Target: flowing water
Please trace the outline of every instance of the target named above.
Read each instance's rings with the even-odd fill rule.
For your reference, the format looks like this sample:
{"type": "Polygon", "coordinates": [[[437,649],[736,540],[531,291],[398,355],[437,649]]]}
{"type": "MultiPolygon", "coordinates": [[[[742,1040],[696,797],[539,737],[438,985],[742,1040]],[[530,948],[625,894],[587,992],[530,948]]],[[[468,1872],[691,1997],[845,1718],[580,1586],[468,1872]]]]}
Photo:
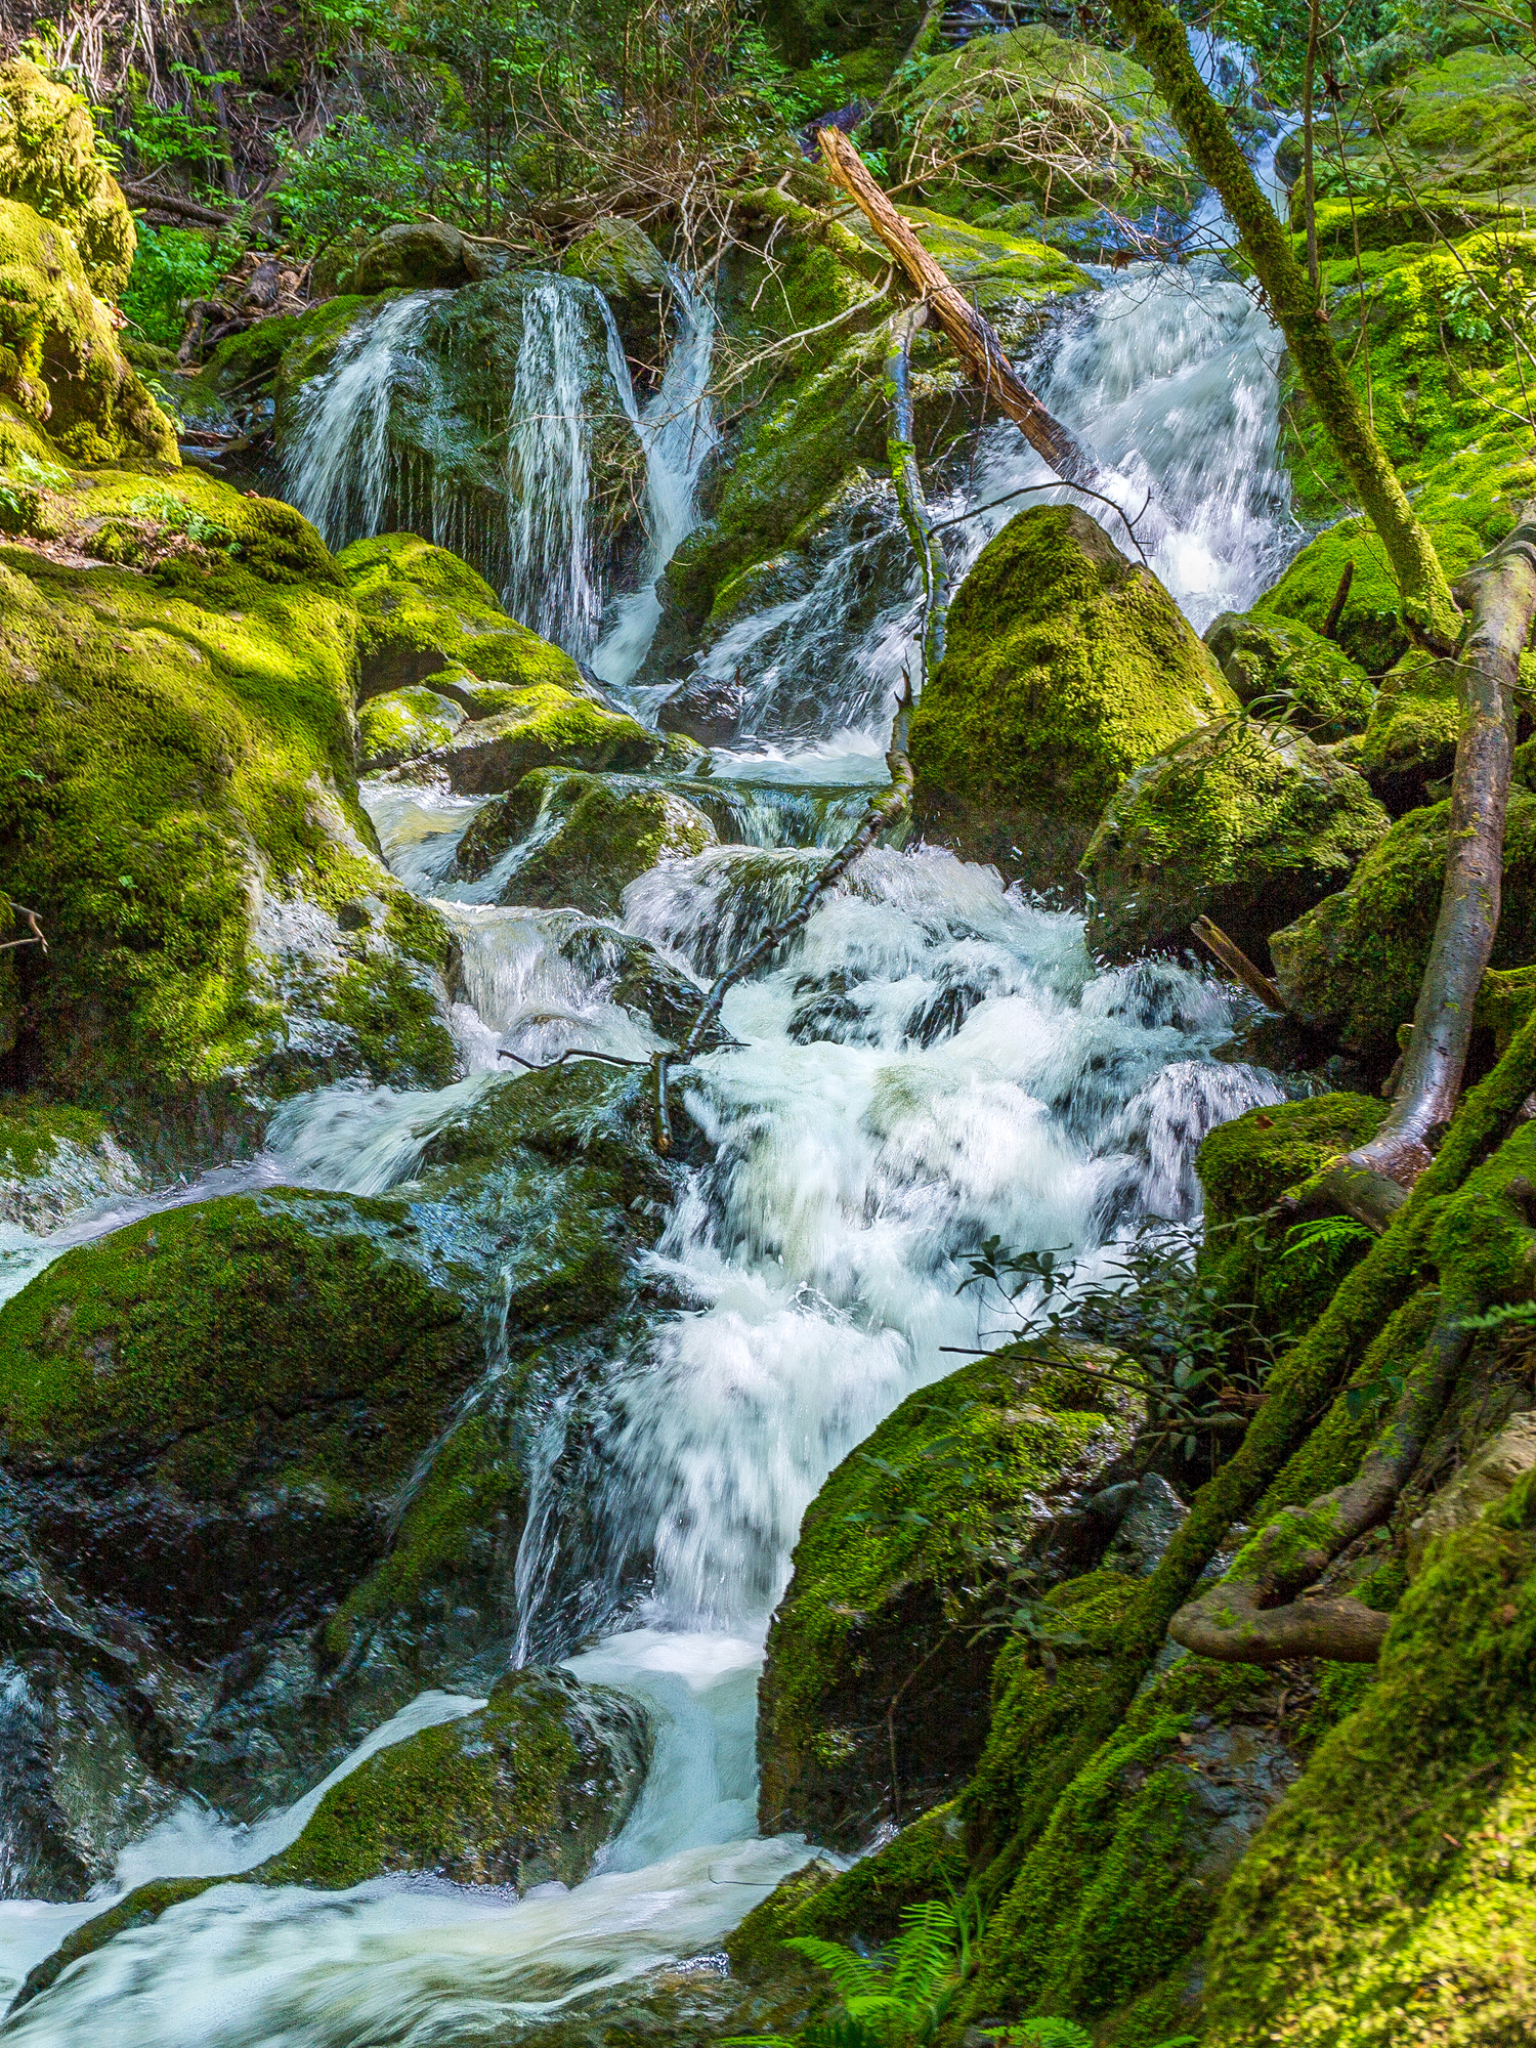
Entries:
{"type": "MultiPolygon", "coordinates": [[[[5,2038],[55,2048],[346,2048],[501,2041],[580,1994],[633,1979],[662,1961],[709,1957],[729,1928],[810,1852],[798,1836],[761,1840],[754,1832],[754,1693],[767,1620],[785,1584],[800,1518],[828,1471],[908,1393],[951,1369],[949,1351],[987,1334],[958,1279],[980,1239],[1075,1248],[1090,1266],[1143,1217],[1195,1215],[1194,1149],[1210,1126],[1281,1092],[1271,1075],[1213,1058],[1232,1030],[1225,996],[1210,983],[1165,963],[1101,972],[1085,951],[1080,918],[1043,909],[946,852],[872,850],[822,903],[787,958],[727,999],[728,1044],[691,1070],[687,1110],[712,1143],[712,1162],[689,1174],[650,1262],[688,1309],[657,1320],[646,1357],[616,1368],[594,1415],[544,1417],[517,1580],[520,1655],[553,1660],[646,1700],[658,1739],[641,1802],[586,1883],[515,1898],[423,1880],[380,1880],[336,1896],[242,1884],[237,1875],[295,1836],[322,1791],[242,1832],[188,1806],[123,1855],[115,1887],[192,1871],[229,1879],[88,1957],[10,2024],[5,2038]],[[645,1602],[623,1606],[635,1559],[653,1561],[645,1602]]],[[[724,844],[642,876],[625,895],[622,936],[572,955],[572,914],[498,905],[501,882],[453,883],[453,851],[476,806],[428,787],[383,782],[364,790],[392,866],[455,923],[465,957],[456,1022],[466,1077],[436,1094],[335,1088],[285,1106],[261,1159],[177,1198],[280,1180],[373,1194],[408,1180],[433,1132],[495,1078],[503,1047],[537,1062],[575,1045],[643,1058],[655,1034],[611,999],[612,948],[644,940],[702,983],[773,921],[882,779],[883,729],[910,627],[909,600],[839,641],[834,576],[819,601],[825,665],[812,740],[717,756],[707,784],[724,844]]],[[[1114,464],[1128,510],[1154,481],[1158,508],[1136,524],[1147,554],[1197,623],[1255,593],[1287,546],[1267,332],[1246,294],[1204,261],[1123,274],[1067,321],[1050,355],[1047,396],[1114,464]]],[[[391,515],[388,408],[423,359],[412,352],[437,295],[396,300],[339,353],[294,492],[335,537],[391,515]]],[[[616,686],[635,674],[657,615],[651,581],[692,520],[693,487],[713,436],[704,395],[712,315],[684,290],[667,378],[646,408],[627,407],[648,459],[649,546],[639,590],[608,608],[595,665],[616,686]]],[[[91,1908],[0,1903],[0,1968],[14,1981],[91,1908]]],[[[1001,428],[986,437],[958,514],[1037,479],[1033,459],[1001,428]]],[[[11,1233],[13,1285],[64,1246],[154,1204],[124,1200],[46,1241],[11,1233]]],[[[814,623],[763,614],[730,657],[764,679],[814,623]]],[[[584,458],[567,419],[518,462],[571,481],[584,458]]],[[[429,1693],[369,1740],[376,1747],[478,1703],[429,1693]]],[[[546,395],[561,390],[559,310],[576,302],[556,291],[537,377],[546,395]]],[[[1024,498],[954,528],[963,563],[1024,498]]],[[[522,529],[512,547],[529,589],[554,529],[522,529]]],[[[562,630],[597,619],[568,558],[562,630]]],[[[763,682],[759,725],[772,737],[779,678],[763,682]]]]}

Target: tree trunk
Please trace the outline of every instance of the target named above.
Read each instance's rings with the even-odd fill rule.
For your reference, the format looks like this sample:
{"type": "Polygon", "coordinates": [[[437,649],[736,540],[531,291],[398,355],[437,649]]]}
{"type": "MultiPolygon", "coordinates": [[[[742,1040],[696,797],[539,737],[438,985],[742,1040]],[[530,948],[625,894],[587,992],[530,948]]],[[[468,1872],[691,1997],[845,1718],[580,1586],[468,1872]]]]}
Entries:
{"type": "Polygon", "coordinates": [[[948,570],[943,550],[927,506],[916,457],[910,363],[911,342],[927,321],[927,302],[920,302],[899,314],[894,322],[892,347],[885,363],[892,420],[887,444],[889,465],[902,519],[923,575],[924,601],[919,647],[922,665],[919,686],[924,685],[944,655],[948,604],[948,570]]]}
{"type": "Polygon", "coordinates": [[[1219,194],[1250,258],[1303,383],[1361,505],[1380,535],[1402,596],[1406,622],[1419,640],[1437,652],[1448,655],[1460,637],[1460,616],[1430,536],[1413,511],[1334,346],[1323,305],[1293,253],[1289,234],[1265,199],[1221,108],[1205,85],[1191,55],[1183,23],[1159,0],[1109,0],[1110,13],[1152,75],[1200,172],[1219,194]]]}
{"type": "Polygon", "coordinates": [[[922,245],[916,233],[872,179],[852,143],[839,129],[823,128],[818,136],[830,176],[858,205],[890,253],[928,303],[932,313],[975,380],[1021,430],[1038,453],[1065,482],[1091,486],[1101,471],[1095,456],[1030,391],[1014,371],[989,323],[964,297],[922,245]]]}

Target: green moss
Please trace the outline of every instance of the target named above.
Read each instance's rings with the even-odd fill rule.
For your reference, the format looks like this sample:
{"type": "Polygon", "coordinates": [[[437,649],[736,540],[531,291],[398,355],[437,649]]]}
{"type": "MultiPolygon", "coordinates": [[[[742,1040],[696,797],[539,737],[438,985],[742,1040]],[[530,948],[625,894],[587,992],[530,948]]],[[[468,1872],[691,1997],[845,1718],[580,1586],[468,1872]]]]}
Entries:
{"type": "Polygon", "coordinates": [[[1073,1473],[1082,1485],[1128,1442],[1129,1428],[1115,1397],[1081,1374],[1047,1372],[1022,1360],[987,1359],[911,1396],[829,1477],[806,1516],[794,1556],[794,1576],[772,1623],[759,1707],[760,1823],[766,1833],[795,1827],[835,1847],[856,1846],[891,1803],[891,1744],[897,1748],[897,1807],[908,1812],[962,1776],[980,1752],[996,1635],[975,1638],[977,1621],[1000,1580],[1000,1550],[1024,1545],[1044,1500],[1073,1473]],[[898,1691],[902,1709],[888,1730],[884,1713],[898,1691]]]}
{"type": "Polygon", "coordinates": [[[463,708],[424,684],[376,696],[363,703],[358,716],[358,744],[360,765],[365,772],[377,773],[445,745],[464,722],[463,708]]]}
{"type": "Polygon", "coordinates": [[[961,587],[950,614],[947,654],[914,711],[910,734],[920,819],[951,834],[972,857],[991,858],[1028,848],[1031,877],[1050,881],[1076,864],[1102,807],[1128,772],[1235,703],[1215,663],[1151,573],[1129,564],[1102,529],[1075,507],[1022,512],[986,546],[961,587]]]}
{"type": "MultiPolygon", "coordinates": [[[[1280,987],[1294,1013],[1315,1028],[1373,1062],[1389,1064],[1398,1052],[1398,1027],[1411,1021],[1439,905],[1450,822],[1450,804],[1440,803],[1400,818],[1361,864],[1345,891],[1326,899],[1270,941],[1280,987]]],[[[1512,793],[1506,825],[1502,913],[1492,959],[1495,967],[1510,968],[1528,961],[1536,954],[1536,798],[1518,787],[1512,793]]]]}
{"type": "Polygon", "coordinates": [[[499,1679],[484,1710],[428,1730],[379,1751],[329,1791],[293,1846],[260,1868],[260,1880],[342,1890],[390,1871],[434,1871],[458,1883],[526,1886],[555,1880],[570,1884],[583,1877],[597,1848],[622,1822],[639,1789],[645,1746],[639,1709],[619,1696],[578,1687],[566,1674],[523,1668],[499,1679]]]}
{"type": "MultiPolygon", "coordinates": [[[[521,689],[514,697],[497,696],[502,708],[463,727],[439,757],[451,787],[461,795],[511,791],[530,772],[561,767],[591,771],[642,771],[659,765],[667,743],[630,716],[613,712],[552,682],[521,689]]],[[[496,811],[476,817],[471,848],[494,838],[501,829],[496,811]]]]}
{"type": "Polygon", "coordinates": [[[896,5],[886,5],[883,0],[784,0],[765,17],[772,43],[788,64],[803,70],[828,53],[845,59],[845,74],[862,89],[880,84],[894,71],[921,25],[924,12],[919,0],[896,0],[896,5]]]}
{"type": "Polygon", "coordinates": [[[98,1145],[109,1129],[103,1116],[65,1104],[54,1104],[0,1097],[0,1174],[30,1176],[47,1169],[63,1144],[82,1150],[98,1145]]]}
{"type": "Polygon", "coordinates": [[[1224,1300],[1251,1305],[1255,1321],[1267,1335],[1304,1327],[1323,1308],[1346,1271],[1363,1255],[1368,1240],[1343,1239],[1287,1256],[1283,1234],[1269,1231],[1260,1220],[1281,1196],[1307,1182],[1335,1157],[1373,1136],[1386,1115],[1386,1103],[1364,1095],[1332,1094],[1252,1110],[1209,1132],[1196,1158],[1205,1198],[1205,1236],[1196,1266],[1202,1278],[1218,1287],[1224,1300]]]}
{"type": "Polygon", "coordinates": [[[919,195],[932,204],[991,219],[1004,206],[1040,225],[1098,221],[1105,206],[1133,216],[1161,207],[1182,213],[1199,187],[1149,73],[1126,53],[1063,37],[1041,22],[1004,33],[974,37],[925,65],[893,109],[903,131],[903,150],[921,164],[932,152],[942,161],[963,150],[963,169],[923,179],[919,195]],[[1020,162],[1017,148],[1022,107],[1042,135],[1036,162],[1020,162]],[[1086,159],[1072,178],[1050,170],[1069,150],[1086,159]],[[1113,119],[1112,141],[1105,133],[1104,114],[1113,119]]]}
{"type": "Polygon", "coordinates": [[[298,380],[322,366],[323,359],[371,301],[363,296],[330,297],[297,314],[272,316],[218,342],[195,375],[176,386],[178,403],[186,413],[196,417],[221,411],[226,400],[248,406],[271,390],[286,362],[288,375],[298,380]]]}
{"type": "Polygon", "coordinates": [[[670,289],[666,265],[658,250],[636,221],[621,217],[610,216],[597,219],[565,252],[559,265],[564,274],[581,278],[602,290],[611,300],[658,294],[670,289]]]}
{"type": "Polygon", "coordinates": [[[313,531],[292,509],[186,470],[158,479],[109,470],[54,494],[77,545],[137,557],[148,569],[63,569],[33,551],[0,551],[0,837],[10,889],[39,910],[51,942],[47,970],[18,969],[17,1043],[27,1072],[89,1103],[163,1103],[260,1075],[289,1088],[317,1056],[299,1021],[318,1012],[335,1027],[323,1043],[325,1071],[450,1077],[452,1042],[424,986],[388,954],[392,945],[433,968],[447,956],[447,933],[432,911],[400,909],[406,895],[375,856],[372,829],[356,802],[350,710],[357,619],[346,586],[313,531]],[[362,896],[385,906],[384,929],[336,930],[309,960],[261,945],[265,907],[303,901],[331,919],[362,896]],[[394,1028],[379,1006],[399,999],[404,1064],[393,1066],[394,1028]]]}
{"type": "Polygon", "coordinates": [[[178,460],[174,429],[123,357],[109,310],[93,292],[83,261],[65,230],[18,201],[0,197],[0,391],[37,422],[48,421],[51,436],[65,456],[87,462],[151,456],[174,465],[178,460]]]}
{"type": "Polygon", "coordinates": [[[1418,650],[1409,650],[1383,678],[1377,702],[1355,758],[1371,784],[1396,816],[1429,802],[1431,786],[1451,774],[1462,716],[1453,666],[1418,650]]]}
{"type": "Polygon", "coordinates": [[[1276,618],[1226,613],[1206,630],[1205,639],[1239,700],[1246,706],[1258,705],[1264,716],[1284,721],[1326,744],[1364,730],[1371,713],[1376,693],[1360,669],[1339,646],[1296,620],[1280,623],[1276,618]]]}
{"type": "Polygon", "coordinates": [[[525,775],[511,794],[481,811],[460,847],[459,871],[472,876],[487,872],[508,847],[525,838],[529,845],[503,885],[502,900],[517,905],[574,907],[600,915],[616,915],[628,884],[663,860],[694,855],[715,842],[715,833],[704,813],[673,790],[637,779],[547,768],[525,775]]]}
{"type": "MultiPolygon", "coordinates": [[[[1018,312],[1022,306],[1044,304],[1056,295],[1094,289],[1091,277],[1057,250],[1030,235],[1014,232],[1005,226],[974,223],[923,206],[904,206],[902,212],[926,250],[956,284],[988,312],[1018,312]]],[[[845,214],[850,228],[874,250],[884,249],[862,212],[849,208],[845,214]]]]}
{"type": "Polygon", "coordinates": [[[0,197],[21,203],[61,229],[80,255],[92,290],[104,300],[115,301],[125,283],[135,254],[135,231],[125,200],[100,155],[90,109],[84,98],[22,59],[0,64],[0,197]]]}
{"type": "Polygon", "coordinates": [[[359,644],[362,697],[422,682],[436,672],[458,664],[480,679],[522,687],[549,685],[580,695],[586,687],[572,658],[509,618],[484,580],[460,558],[410,533],[382,535],[352,544],[336,559],[350,586],[363,623],[359,644]]]}
{"type": "Polygon", "coordinates": [[[1251,957],[1267,966],[1267,934],[1345,883],[1362,857],[1388,830],[1389,819],[1360,775],[1308,740],[1250,721],[1220,723],[1195,734],[1132,773],[1111,800],[1079,864],[1093,897],[1087,939],[1096,953],[1127,961],[1154,950],[1184,950],[1195,918],[1207,915],[1251,957]]]}
{"type": "Polygon", "coordinates": [[[1529,1847],[1536,1824],[1531,1751],[1536,1732],[1531,1679],[1536,1631],[1536,1563],[1529,1535],[1482,1524],[1440,1540],[1394,1615],[1373,1686],[1325,1741],[1228,1886],[1208,1945],[1207,2042],[1226,2048],[1261,2037],[1305,2046],[1346,2040],[1368,2048],[1410,2040],[1500,2044],[1525,2037],[1536,2015],[1524,1959],[1536,1935],[1529,1847]]]}

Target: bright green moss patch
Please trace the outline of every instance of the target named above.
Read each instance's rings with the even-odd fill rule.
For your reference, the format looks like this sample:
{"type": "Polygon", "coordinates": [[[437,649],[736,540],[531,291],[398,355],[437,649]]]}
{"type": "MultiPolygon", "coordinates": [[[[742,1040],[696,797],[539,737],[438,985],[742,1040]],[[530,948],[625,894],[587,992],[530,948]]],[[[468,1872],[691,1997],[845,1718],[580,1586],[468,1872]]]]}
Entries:
{"type": "Polygon", "coordinates": [[[1531,1681],[1536,1633],[1536,1577],[1528,1534],[1481,1525],[1441,1540],[1395,1613],[1373,1686],[1328,1737],[1227,1888],[1208,1947],[1207,2041],[1221,2048],[1245,2048],[1257,2035],[1311,2048],[1346,2040],[1363,2048],[1395,2048],[1405,2040],[1500,2045],[1525,2038],[1536,2021],[1536,1998],[1526,1961],[1536,1937],[1530,1846],[1536,1835],[1536,1718],[1531,1681]]]}
{"type": "Polygon", "coordinates": [[[928,682],[911,722],[919,818],[954,837],[973,858],[1003,856],[1016,871],[1022,857],[1032,880],[1051,881],[1076,864],[1102,807],[1129,771],[1236,704],[1214,660],[1149,571],[1131,565],[1100,527],[1077,508],[1050,507],[1021,512],[984,549],[954,600],[945,660],[928,682]]]}
{"type": "Polygon", "coordinates": [[[627,885],[664,859],[688,857],[715,843],[715,831],[701,811],[676,791],[643,780],[549,768],[528,773],[509,795],[479,814],[459,851],[460,871],[472,875],[487,872],[506,848],[525,837],[529,844],[504,883],[500,899],[509,904],[577,908],[601,916],[618,914],[627,885]]]}
{"type": "Polygon", "coordinates": [[[336,559],[347,579],[363,623],[359,646],[363,697],[421,682],[434,673],[458,663],[480,678],[523,687],[549,683],[579,694],[585,689],[572,658],[509,618],[484,580],[457,556],[410,533],[382,535],[352,544],[336,559]]]}
{"type": "Polygon", "coordinates": [[[1194,735],[1134,772],[1111,799],[1079,865],[1093,895],[1088,931],[1089,946],[1113,959],[1134,959],[1151,950],[1185,950],[1194,919],[1207,915],[1259,964],[1267,964],[1267,934],[1345,883],[1362,857],[1388,830],[1389,818],[1360,775],[1309,740],[1252,721],[1222,722],[1194,735]]]}
{"type": "Polygon", "coordinates": [[[116,299],[128,275],[135,249],[135,229],[125,201],[100,154],[90,108],[84,98],[23,59],[0,64],[0,196],[21,203],[61,229],[79,253],[93,291],[108,302],[116,299]]]}
{"type": "MultiPolygon", "coordinates": [[[[1331,1038],[1375,1062],[1390,1064],[1396,1053],[1398,1027],[1411,1021],[1439,905],[1449,824],[1449,803],[1440,803],[1402,817],[1363,861],[1346,889],[1324,901],[1270,940],[1280,986],[1293,1012],[1331,1038]]],[[[1536,797],[1516,787],[1509,805],[1504,854],[1503,906],[1491,964],[1507,969],[1536,957],[1536,797]]]]}
{"type": "Polygon", "coordinates": [[[424,684],[376,696],[363,703],[358,716],[359,762],[364,772],[376,773],[446,744],[464,722],[463,708],[424,684]]]}
{"type": "Polygon", "coordinates": [[[1215,620],[1203,636],[1240,701],[1267,717],[1294,726],[1321,743],[1330,743],[1363,730],[1371,714],[1376,691],[1343,649],[1299,621],[1228,613],[1215,620]]]}
{"type": "Polygon", "coordinates": [[[1025,1360],[980,1360],[906,1400],[829,1478],[807,1514],[794,1555],[794,1577],[773,1622],[759,1706],[760,1823],[768,1833],[796,1827],[833,1846],[854,1846],[891,1804],[889,1732],[882,1721],[892,1695],[903,1688],[897,1724],[897,1810],[908,1812],[963,1775],[982,1748],[991,1665],[1001,1637],[975,1638],[980,1609],[997,1588],[1002,1547],[1022,1545],[1051,1500],[1088,1483],[1130,1439],[1118,1396],[1081,1375],[1045,1371],[1025,1360]]]}
{"type": "MultiPolygon", "coordinates": [[[[439,758],[452,788],[461,795],[511,791],[530,772],[560,767],[590,771],[642,771],[659,765],[666,743],[630,716],[613,712],[552,682],[523,689],[506,706],[461,728],[439,758]]],[[[488,818],[477,837],[495,833],[495,825],[488,818]]]]}
{"type": "Polygon", "coordinates": [[[458,1883],[510,1885],[520,1891],[538,1882],[579,1882],[597,1849],[621,1824],[639,1790],[649,1744],[639,1706],[615,1694],[580,1687],[567,1674],[524,1668],[499,1679],[485,1708],[465,1718],[427,1729],[377,1753],[328,1792],[296,1843],[259,1870],[262,1882],[307,1884],[338,1891],[391,1871],[436,1872],[458,1883]]]}

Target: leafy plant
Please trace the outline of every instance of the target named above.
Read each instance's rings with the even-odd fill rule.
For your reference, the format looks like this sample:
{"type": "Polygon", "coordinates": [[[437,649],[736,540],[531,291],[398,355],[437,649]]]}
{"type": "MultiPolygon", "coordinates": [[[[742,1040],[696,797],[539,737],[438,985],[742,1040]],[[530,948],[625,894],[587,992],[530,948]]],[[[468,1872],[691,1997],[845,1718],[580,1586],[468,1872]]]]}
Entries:
{"type": "Polygon", "coordinates": [[[828,2018],[813,2020],[797,2037],[771,2034],[733,2037],[722,2048],[909,2048],[923,2048],[934,2039],[963,1983],[972,1971],[981,1915],[975,1893],[968,1891],[950,1901],[929,1901],[902,1909],[900,1934],[877,1957],[866,1957],[841,1944],[811,1937],[790,1938],[784,1945],[807,1958],[830,1978],[840,1998],[841,2011],[828,2018]]]}
{"type": "Polygon", "coordinates": [[[126,319],[145,341],[174,349],[181,339],[185,324],[181,310],[184,301],[209,294],[218,281],[221,272],[205,234],[174,228],[157,228],[139,221],[137,246],[132,270],[119,302],[126,319]]]}

